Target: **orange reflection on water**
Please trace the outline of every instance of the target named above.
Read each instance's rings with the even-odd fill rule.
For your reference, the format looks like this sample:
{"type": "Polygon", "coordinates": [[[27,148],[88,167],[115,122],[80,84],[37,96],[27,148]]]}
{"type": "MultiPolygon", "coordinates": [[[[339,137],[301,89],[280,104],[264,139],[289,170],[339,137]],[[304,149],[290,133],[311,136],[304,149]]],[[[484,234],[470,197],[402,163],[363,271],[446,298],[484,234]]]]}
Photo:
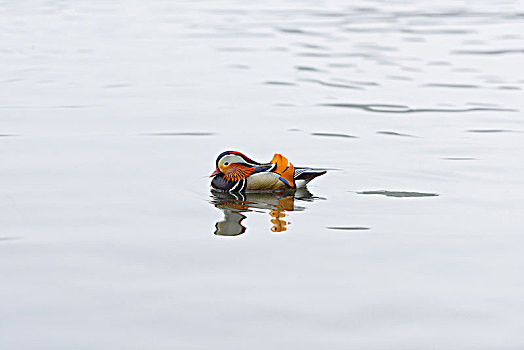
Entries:
{"type": "Polygon", "coordinates": [[[248,212],[266,212],[270,215],[271,229],[272,232],[282,232],[286,231],[290,222],[286,220],[287,216],[287,212],[304,210],[306,208],[294,205],[296,201],[311,201],[317,198],[312,195],[306,188],[294,191],[278,192],[248,193],[232,193],[213,191],[212,189],[211,203],[221,210],[224,214],[224,218],[215,224],[215,234],[223,236],[238,236],[246,231],[246,227],[243,222],[248,212]]]}

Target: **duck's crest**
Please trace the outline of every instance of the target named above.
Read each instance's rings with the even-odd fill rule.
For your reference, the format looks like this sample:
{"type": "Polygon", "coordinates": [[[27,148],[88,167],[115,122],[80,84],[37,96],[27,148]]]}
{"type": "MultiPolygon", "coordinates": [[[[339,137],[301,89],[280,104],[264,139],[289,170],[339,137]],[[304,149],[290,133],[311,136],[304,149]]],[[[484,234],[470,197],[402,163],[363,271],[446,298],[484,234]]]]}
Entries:
{"type": "Polygon", "coordinates": [[[224,151],[217,157],[216,162],[216,166],[218,169],[218,163],[221,158],[227,155],[232,154],[237,155],[241,157],[248,163],[252,164],[259,165],[260,163],[253,160],[248,157],[242,153],[237,151],[224,151]]]}

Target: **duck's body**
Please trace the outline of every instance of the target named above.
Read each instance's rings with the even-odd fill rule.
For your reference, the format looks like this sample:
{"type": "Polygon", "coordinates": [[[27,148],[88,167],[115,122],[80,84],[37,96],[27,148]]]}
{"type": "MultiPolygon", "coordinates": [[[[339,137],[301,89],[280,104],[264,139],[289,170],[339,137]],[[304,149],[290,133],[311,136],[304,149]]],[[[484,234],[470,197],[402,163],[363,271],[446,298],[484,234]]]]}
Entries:
{"type": "Polygon", "coordinates": [[[211,176],[213,179],[210,185],[217,190],[231,192],[278,191],[305,187],[305,185],[315,177],[325,174],[326,170],[320,170],[302,167],[295,168],[287,159],[279,154],[275,154],[272,160],[268,163],[260,163],[252,160],[239,152],[231,151],[227,151],[218,156],[216,164],[217,168],[211,176]]]}

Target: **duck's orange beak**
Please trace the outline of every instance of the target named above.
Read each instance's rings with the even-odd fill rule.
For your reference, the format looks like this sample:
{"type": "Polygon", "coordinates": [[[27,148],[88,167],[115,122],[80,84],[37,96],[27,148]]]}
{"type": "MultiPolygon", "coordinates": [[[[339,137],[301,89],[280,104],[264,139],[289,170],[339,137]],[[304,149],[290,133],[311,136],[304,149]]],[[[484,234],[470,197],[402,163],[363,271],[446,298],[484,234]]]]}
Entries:
{"type": "Polygon", "coordinates": [[[216,168],[210,176],[209,176],[210,178],[215,176],[221,173],[221,172],[217,167],[217,170],[216,168]]]}

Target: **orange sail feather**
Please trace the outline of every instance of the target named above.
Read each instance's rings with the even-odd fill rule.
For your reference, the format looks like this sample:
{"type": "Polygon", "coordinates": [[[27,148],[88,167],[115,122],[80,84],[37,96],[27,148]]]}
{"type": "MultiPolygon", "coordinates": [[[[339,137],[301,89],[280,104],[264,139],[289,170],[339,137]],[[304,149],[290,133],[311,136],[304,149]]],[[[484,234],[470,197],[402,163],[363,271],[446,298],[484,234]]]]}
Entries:
{"type": "Polygon", "coordinates": [[[280,175],[283,180],[285,180],[290,187],[295,188],[294,177],[294,168],[292,163],[288,162],[287,158],[286,158],[280,154],[275,154],[273,158],[270,163],[275,164],[275,169],[272,171],[280,175]]]}

